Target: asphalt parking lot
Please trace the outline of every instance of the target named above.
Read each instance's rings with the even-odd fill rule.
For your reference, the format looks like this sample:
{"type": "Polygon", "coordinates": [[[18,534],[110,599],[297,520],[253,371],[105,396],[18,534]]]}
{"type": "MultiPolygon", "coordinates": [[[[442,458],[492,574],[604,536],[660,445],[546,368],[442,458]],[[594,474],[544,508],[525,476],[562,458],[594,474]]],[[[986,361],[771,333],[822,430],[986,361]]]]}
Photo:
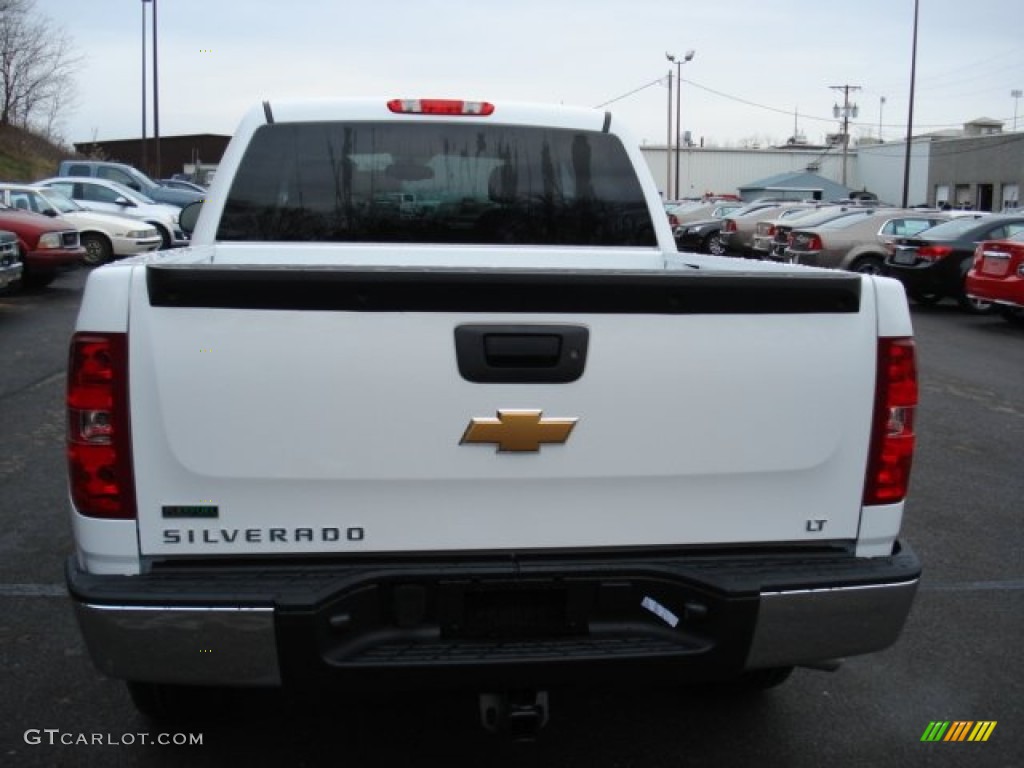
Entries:
{"type": "Polygon", "coordinates": [[[84,653],[62,585],[62,564],[71,547],[64,488],[62,400],[66,346],[86,273],[63,276],[50,288],[28,295],[0,295],[0,516],[0,652],[4,673],[0,764],[13,766],[332,765],[355,766],[463,765],[470,766],[1005,766],[1024,765],[1024,666],[1019,649],[1024,630],[1024,461],[1024,331],[995,318],[965,316],[951,304],[914,309],[922,389],[915,473],[903,534],[924,561],[925,576],[906,630],[897,645],[875,656],[852,659],[835,673],[799,669],[786,685],[757,697],[710,687],[645,691],[551,691],[552,721],[537,743],[513,744],[488,736],[477,725],[475,698],[461,695],[280,696],[248,694],[235,701],[235,717],[223,723],[157,728],[135,713],[122,685],[99,676],[84,653]],[[985,743],[921,742],[922,735],[933,721],[995,721],[996,725],[985,743]],[[147,744],[161,733],[201,736],[202,744],[147,744]]]}

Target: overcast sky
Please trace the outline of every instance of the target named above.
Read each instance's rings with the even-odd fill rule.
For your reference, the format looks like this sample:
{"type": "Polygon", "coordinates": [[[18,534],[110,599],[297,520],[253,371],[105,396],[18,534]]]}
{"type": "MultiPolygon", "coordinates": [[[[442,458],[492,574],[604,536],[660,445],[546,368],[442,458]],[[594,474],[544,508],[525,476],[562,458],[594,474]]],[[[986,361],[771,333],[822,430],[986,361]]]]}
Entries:
{"type": "MultiPolygon", "coordinates": [[[[793,134],[795,110],[799,129],[812,143],[837,130],[832,106],[843,97],[829,86],[848,84],[861,87],[850,96],[860,109],[850,133],[877,136],[892,139],[905,135],[908,109],[914,0],[504,0],[158,0],[160,134],[231,133],[246,109],[264,99],[366,96],[386,98],[439,96],[549,102],[596,106],[637,90],[605,107],[627,122],[640,142],[664,144],[667,133],[666,51],[681,55],[694,48],[695,58],[682,66],[682,129],[712,145],[733,146],[745,140],[782,141],[793,134]]],[[[1010,90],[1024,88],[1021,0],[920,0],[915,133],[955,126],[982,116],[1006,121],[1006,130],[1013,130],[1015,106],[1010,90]]],[[[139,137],[141,130],[142,0],[36,0],[37,10],[63,25],[84,58],[77,80],[78,102],[64,123],[63,134],[71,142],[139,137]]]]}

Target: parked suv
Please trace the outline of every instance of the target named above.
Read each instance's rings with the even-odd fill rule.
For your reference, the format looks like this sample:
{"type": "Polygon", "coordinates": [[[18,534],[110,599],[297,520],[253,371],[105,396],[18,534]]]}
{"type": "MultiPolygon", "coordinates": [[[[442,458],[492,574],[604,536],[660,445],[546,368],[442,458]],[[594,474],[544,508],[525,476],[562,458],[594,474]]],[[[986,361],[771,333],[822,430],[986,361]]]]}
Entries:
{"type": "Polygon", "coordinates": [[[60,163],[57,176],[68,177],[87,177],[103,179],[117,182],[146,196],[156,202],[173,205],[181,208],[192,202],[204,199],[205,195],[199,192],[176,189],[160,185],[132,166],[116,162],[65,160],[60,163]]]}
{"type": "Polygon", "coordinates": [[[85,252],[80,243],[79,232],[65,222],[57,222],[46,216],[25,210],[16,209],[0,203],[0,230],[8,230],[17,236],[17,247],[23,263],[22,281],[26,286],[39,287],[47,285],[55,279],[60,272],[77,266],[85,252]]]}

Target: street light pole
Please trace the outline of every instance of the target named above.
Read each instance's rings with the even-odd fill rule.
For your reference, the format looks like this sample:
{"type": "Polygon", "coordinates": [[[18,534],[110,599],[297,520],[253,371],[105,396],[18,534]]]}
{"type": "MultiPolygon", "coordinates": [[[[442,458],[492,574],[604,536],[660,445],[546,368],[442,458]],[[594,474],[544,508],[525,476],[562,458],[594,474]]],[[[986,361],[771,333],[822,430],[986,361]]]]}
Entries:
{"type": "Polygon", "coordinates": [[[878,138],[880,143],[883,141],[882,136],[882,132],[883,120],[882,118],[884,106],[886,102],[886,96],[879,96],[879,133],[878,138]]]}
{"type": "Polygon", "coordinates": [[[158,60],[157,50],[158,46],[157,23],[157,0],[152,0],[153,8],[152,20],[153,30],[153,93],[154,125],[154,136],[156,144],[155,155],[155,178],[161,178],[161,156],[159,124],[158,72],[157,68],[158,60]]]}
{"type": "Polygon", "coordinates": [[[680,200],[680,153],[681,131],[681,68],[682,62],[677,60],[676,63],[676,112],[675,135],[675,165],[674,170],[675,176],[674,199],[680,200]]]}
{"type": "Polygon", "coordinates": [[[1017,130],[1017,121],[1018,101],[1022,95],[1022,90],[1018,89],[1013,89],[1010,94],[1014,101],[1014,118],[1013,129],[1015,133],[1017,130]]]}
{"type": "Polygon", "coordinates": [[[681,67],[683,63],[691,61],[695,55],[695,51],[691,49],[687,51],[681,60],[671,54],[666,53],[667,60],[676,64],[676,121],[675,144],[675,178],[674,199],[680,199],[680,153],[681,131],[681,117],[680,113],[681,101],[681,67]]]}

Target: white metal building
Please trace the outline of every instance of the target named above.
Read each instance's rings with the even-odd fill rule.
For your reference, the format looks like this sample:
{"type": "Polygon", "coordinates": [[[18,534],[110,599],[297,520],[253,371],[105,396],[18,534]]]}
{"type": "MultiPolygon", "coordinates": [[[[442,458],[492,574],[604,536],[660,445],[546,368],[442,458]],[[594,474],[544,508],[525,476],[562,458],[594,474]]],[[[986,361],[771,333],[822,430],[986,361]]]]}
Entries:
{"type": "MultiPolygon", "coordinates": [[[[810,170],[840,184],[842,179],[842,149],[840,145],[826,148],[747,149],[692,147],[681,147],[679,153],[679,198],[697,198],[707,193],[724,194],[736,194],[738,188],[756,180],[784,173],[810,170]]],[[[674,149],[668,158],[665,145],[643,145],[641,149],[660,191],[668,199],[675,198],[674,168],[675,164],[674,149]]],[[[856,152],[850,151],[847,160],[847,188],[862,189],[864,185],[858,173],[856,152]]]]}
{"type": "MultiPolygon", "coordinates": [[[[917,136],[912,140],[906,200],[909,205],[949,203],[955,206],[972,206],[979,210],[1016,209],[1020,204],[1020,189],[1024,187],[1024,132],[1002,133],[1000,122],[982,118],[964,124],[964,129],[917,136]]],[[[808,170],[841,185],[843,176],[842,145],[812,148],[797,145],[785,148],[749,149],[682,147],[679,151],[679,198],[695,198],[708,193],[735,194],[739,188],[770,176],[808,170]]],[[[851,190],[872,192],[882,201],[900,205],[903,199],[906,141],[893,141],[874,144],[863,142],[849,149],[846,160],[846,186],[851,190]]],[[[675,197],[675,149],[667,153],[665,145],[645,145],[640,148],[661,191],[668,200],[675,197]]]]}

